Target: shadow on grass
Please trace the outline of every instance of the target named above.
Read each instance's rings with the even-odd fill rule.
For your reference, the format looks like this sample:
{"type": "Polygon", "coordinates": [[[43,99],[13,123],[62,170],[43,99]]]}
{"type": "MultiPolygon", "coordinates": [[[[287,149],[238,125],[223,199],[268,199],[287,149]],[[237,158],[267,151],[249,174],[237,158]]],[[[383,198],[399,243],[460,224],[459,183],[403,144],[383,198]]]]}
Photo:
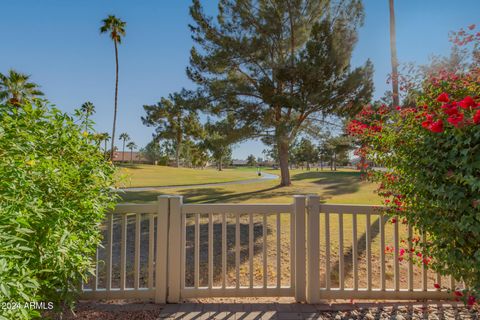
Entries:
{"type": "MultiPolygon", "coordinates": [[[[184,203],[212,203],[223,202],[231,200],[235,200],[235,202],[241,202],[252,199],[265,199],[273,197],[270,191],[276,190],[282,188],[279,186],[272,187],[253,191],[250,192],[238,193],[220,188],[211,187],[209,188],[197,188],[183,189],[172,193],[185,197],[184,198],[184,203]]],[[[151,202],[156,201],[159,195],[173,194],[168,190],[163,191],[154,191],[124,192],[118,192],[121,198],[121,202],[139,203],[144,202],[151,202]]],[[[293,195],[292,190],[287,188],[285,191],[275,193],[275,196],[293,195]]]]}
{"type": "Polygon", "coordinates": [[[310,180],[309,182],[316,184],[322,187],[323,195],[328,197],[345,194],[349,194],[357,192],[360,188],[360,172],[342,172],[336,171],[326,172],[318,171],[307,171],[300,173],[296,174],[292,177],[292,181],[310,180]]]}
{"type": "Polygon", "coordinates": [[[115,163],[115,166],[119,168],[137,169],[145,169],[140,165],[136,164],[124,163],[115,163]]]}

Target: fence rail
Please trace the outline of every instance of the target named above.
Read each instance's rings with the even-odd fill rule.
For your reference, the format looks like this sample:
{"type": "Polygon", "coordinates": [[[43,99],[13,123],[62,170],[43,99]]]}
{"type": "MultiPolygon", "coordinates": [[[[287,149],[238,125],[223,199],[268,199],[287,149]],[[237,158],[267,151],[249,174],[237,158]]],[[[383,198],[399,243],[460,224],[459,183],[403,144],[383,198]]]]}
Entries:
{"type": "Polygon", "coordinates": [[[98,248],[95,274],[83,286],[83,299],[153,299],[156,303],[178,302],[183,298],[229,296],[233,297],[292,296],[297,300],[312,303],[333,299],[452,299],[451,294],[444,289],[434,289],[433,282],[454,289],[462,286],[453,279],[434,274],[428,271],[413,243],[418,236],[414,227],[392,219],[384,214],[382,206],[321,204],[318,196],[294,196],[291,204],[184,204],[180,196],[160,196],[156,204],[122,204],[117,206],[114,212],[108,214],[102,229],[104,236],[103,244],[98,248]]]}

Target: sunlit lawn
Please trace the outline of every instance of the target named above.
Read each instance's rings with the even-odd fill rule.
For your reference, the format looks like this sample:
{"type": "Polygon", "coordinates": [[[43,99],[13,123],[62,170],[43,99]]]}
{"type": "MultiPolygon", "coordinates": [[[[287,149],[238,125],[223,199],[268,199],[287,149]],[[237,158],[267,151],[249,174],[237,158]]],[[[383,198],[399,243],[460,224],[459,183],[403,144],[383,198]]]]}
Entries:
{"type": "Polygon", "coordinates": [[[159,166],[141,164],[137,165],[121,165],[119,172],[121,180],[118,184],[119,187],[138,187],[161,186],[171,186],[190,185],[210,183],[215,183],[253,179],[257,178],[255,168],[249,168],[247,167],[235,169],[226,169],[219,171],[214,168],[199,169],[183,168],[178,168],[163,166],[159,166]]]}
{"type": "MultiPolygon", "coordinates": [[[[184,195],[184,202],[195,203],[228,202],[233,203],[287,203],[292,201],[292,196],[299,194],[319,194],[322,200],[331,203],[370,204],[380,204],[380,199],[374,192],[377,185],[360,180],[360,173],[352,170],[340,170],[336,172],[328,171],[313,171],[292,170],[292,186],[286,187],[278,187],[279,180],[263,181],[256,183],[228,185],[222,186],[186,188],[182,187],[174,187],[155,191],[127,192],[121,195],[124,202],[141,202],[154,201],[158,195],[184,195]]],[[[230,171],[219,172],[220,175],[225,174],[225,181],[227,176],[232,177],[237,175],[245,179],[246,175],[250,179],[256,176],[254,170],[246,170],[230,169],[230,171]]],[[[137,185],[149,178],[147,173],[141,172],[142,178],[132,176],[132,181],[136,181],[137,185]]],[[[169,168],[164,172],[173,179],[175,175],[175,170],[193,170],[169,168]]],[[[177,176],[179,180],[173,181],[169,184],[185,185],[186,177],[177,176]]],[[[265,170],[269,173],[279,174],[279,170],[265,170]]],[[[201,183],[201,179],[196,176],[191,179],[201,183]]],[[[130,169],[131,174],[135,174],[134,169],[130,169]]],[[[214,177],[216,173],[209,176],[214,177]]]]}

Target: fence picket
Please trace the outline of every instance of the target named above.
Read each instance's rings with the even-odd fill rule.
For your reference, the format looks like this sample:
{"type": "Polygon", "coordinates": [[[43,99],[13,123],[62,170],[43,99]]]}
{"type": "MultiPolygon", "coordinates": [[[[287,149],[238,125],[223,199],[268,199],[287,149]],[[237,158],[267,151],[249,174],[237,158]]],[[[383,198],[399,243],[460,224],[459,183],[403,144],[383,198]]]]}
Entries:
{"type": "Polygon", "coordinates": [[[277,284],[276,282],[277,289],[281,287],[281,224],[280,217],[281,219],[280,213],[277,213],[276,216],[276,279],[277,284]]]}
{"type": "Polygon", "coordinates": [[[393,218],[395,219],[394,228],[394,290],[396,291],[400,290],[400,277],[399,256],[399,226],[398,215],[393,218]]]}
{"type": "Polygon", "coordinates": [[[367,271],[367,289],[368,291],[372,290],[372,279],[371,250],[371,214],[367,212],[366,217],[366,249],[367,271]]]}
{"type": "Polygon", "coordinates": [[[380,227],[379,225],[380,245],[380,255],[381,259],[380,264],[380,290],[385,292],[386,288],[386,283],[385,252],[386,248],[385,243],[385,216],[381,213],[379,217],[379,221],[380,227]]]}
{"type": "Polygon", "coordinates": [[[208,286],[210,290],[213,286],[213,271],[214,266],[213,245],[213,217],[212,213],[209,213],[208,218],[208,286]]]}
{"type": "Polygon", "coordinates": [[[267,284],[268,278],[268,273],[267,266],[268,268],[267,253],[267,245],[268,247],[267,240],[268,227],[267,224],[267,215],[263,214],[262,232],[263,238],[263,243],[262,247],[263,253],[263,288],[267,288],[268,282],[267,284]]]}
{"type": "Polygon", "coordinates": [[[109,291],[112,289],[112,265],[113,233],[113,214],[109,213],[111,214],[108,214],[107,229],[107,245],[106,278],[106,290],[109,291]]]}
{"type": "Polygon", "coordinates": [[[344,290],[344,251],[343,253],[344,248],[343,237],[344,239],[343,230],[343,213],[338,213],[338,219],[339,239],[339,286],[340,290],[344,290]]]}
{"type": "Polygon", "coordinates": [[[121,238],[120,259],[120,290],[125,290],[126,286],[126,246],[127,234],[126,230],[127,226],[127,215],[128,214],[124,213],[121,218],[121,238]]]}
{"type": "Polygon", "coordinates": [[[358,245],[357,240],[358,242],[357,233],[357,216],[356,214],[352,214],[352,256],[353,262],[352,260],[353,268],[353,286],[354,290],[358,290],[358,245]]]}
{"type": "Polygon", "coordinates": [[[194,286],[197,290],[199,287],[199,278],[200,268],[199,264],[200,250],[200,221],[199,223],[200,214],[195,214],[194,217],[194,228],[195,232],[194,237],[194,286]]]}
{"type": "Polygon", "coordinates": [[[325,265],[325,280],[326,278],[325,285],[325,286],[328,291],[331,287],[331,276],[330,255],[330,214],[329,212],[325,212],[325,265]]]}
{"type": "Polygon", "coordinates": [[[154,227],[155,219],[154,214],[149,214],[149,229],[148,248],[149,246],[148,255],[148,287],[149,289],[153,289],[154,285],[154,257],[155,251],[154,252],[155,241],[154,243],[155,237],[155,225],[154,227]]]}
{"type": "Polygon", "coordinates": [[[141,213],[136,213],[135,216],[135,240],[134,267],[134,289],[139,289],[140,285],[139,280],[140,282],[140,252],[141,230],[141,217],[142,217],[141,213]]]}
{"type": "Polygon", "coordinates": [[[240,249],[241,245],[240,230],[240,215],[238,212],[235,217],[235,260],[236,280],[236,288],[239,289],[240,287],[240,249]]]}
{"type": "Polygon", "coordinates": [[[253,278],[254,270],[253,266],[254,250],[254,233],[253,214],[249,212],[249,287],[253,289],[253,278]]]}
{"type": "Polygon", "coordinates": [[[413,232],[412,227],[409,223],[408,228],[408,255],[409,259],[408,264],[408,289],[409,291],[413,291],[413,282],[414,278],[413,267],[413,255],[412,248],[413,248],[412,244],[413,232]]]}
{"type": "Polygon", "coordinates": [[[222,288],[225,289],[226,287],[226,278],[227,258],[227,241],[226,243],[227,235],[227,234],[226,214],[222,214],[222,288]]]}
{"type": "Polygon", "coordinates": [[[319,197],[315,195],[308,196],[308,220],[307,241],[308,245],[307,250],[308,251],[307,258],[308,267],[307,270],[308,279],[307,284],[307,294],[306,299],[308,303],[318,303],[320,299],[319,289],[320,287],[320,239],[319,231],[320,231],[319,197]]]}

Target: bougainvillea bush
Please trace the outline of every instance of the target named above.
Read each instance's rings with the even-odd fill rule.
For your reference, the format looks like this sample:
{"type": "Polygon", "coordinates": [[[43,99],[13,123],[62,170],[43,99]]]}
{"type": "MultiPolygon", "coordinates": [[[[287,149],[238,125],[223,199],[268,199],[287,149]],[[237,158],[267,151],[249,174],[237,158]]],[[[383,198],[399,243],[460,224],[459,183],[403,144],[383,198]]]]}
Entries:
{"type": "Polygon", "coordinates": [[[18,106],[0,105],[0,302],[0,319],[27,319],[39,315],[42,308],[60,307],[69,302],[78,288],[80,278],[87,276],[93,267],[92,260],[101,237],[99,226],[103,219],[105,211],[114,205],[115,196],[112,192],[114,169],[90,138],[89,134],[77,124],[73,118],[41,101],[18,106]],[[43,306],[33,302],[46,302],[43,306]]]}
{"type": "Polygon", "coordinates": [[[439,77],[426,79],[423,85],[423,92],[416,107],[395,108],[368,106],[347,126],[350,134],[356,137],[361,146],[357,153],[368,163],[374,162],[385,167],[386,171],[368,170],[368,178],[379,183],[379,194],[384,197],[388,213],[392,216],[398,216],[397,221],[412,224],[419,234],[427,233],[425,241],[420,236],[413,239],[415,260],[444,275],[451,275],[459,281],[464,281],[468,289],[455,291],[456,296],[473,305],[477,301],[480,288],[480,93],[480,73],[478,69],[474,69],[466,74],[443,74],[439,77]]]}

